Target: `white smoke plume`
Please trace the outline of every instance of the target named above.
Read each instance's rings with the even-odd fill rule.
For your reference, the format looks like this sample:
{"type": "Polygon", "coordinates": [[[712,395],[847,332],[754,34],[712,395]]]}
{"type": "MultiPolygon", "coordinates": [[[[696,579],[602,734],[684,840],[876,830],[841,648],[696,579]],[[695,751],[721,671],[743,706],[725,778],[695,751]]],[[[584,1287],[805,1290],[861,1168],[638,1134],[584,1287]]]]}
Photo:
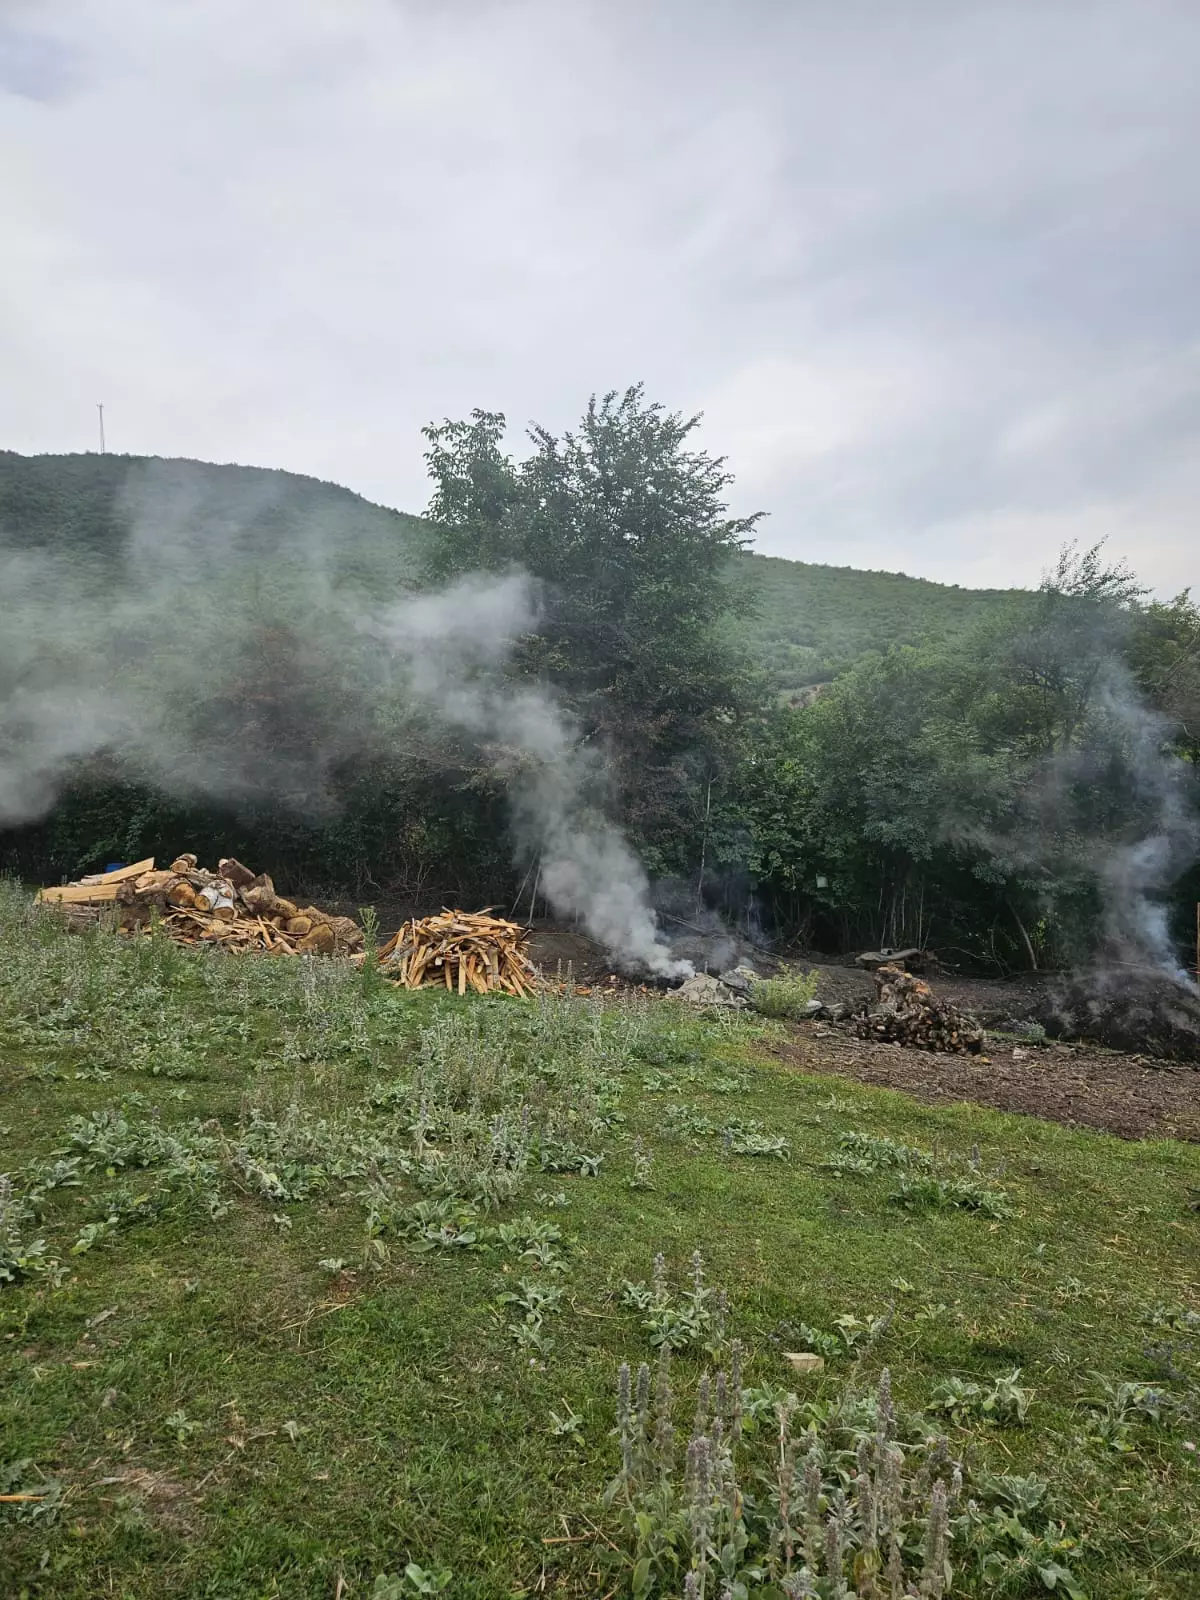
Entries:
{"type": "MultiPolygon", "coordinates": [[[[1051,999],[1046,1025],[1119,1048],[1200,1061],[1200,987],[1181,963],[1171,932],[1167,897],[1173,884],[1195,861],[1200,850],[1200,819],[1196,813],[1194,771],[1171,751],[1169,721],[1143,703],[1122,663],[1108,662],[1098,687],[1097,708],[1110,749],[1120,755],[1102,777],[1124,788],[1123,809],[1131,821],[1121,838],[1088,841],[1103,903],[1100,946],[1082,968],[1066,978],[1051,999]]],[[[1077,765],[1077,775],[1098,776],[1100,769],[1077,765]]]]}
{"type": "Polygon", "coordinates": [[[215,494],[212,475],[179,462],[134,465],[119,504],[128,531],[113,561],[30,546],[17,529],[0,530],[0,830],[46,816],[81,761],[114,749],[126,766],[172,796],[230,803],[269,798],[312,814],[333,806],[331,775],[347,755],[382,750],[391,734],[379,708],[384,691],[397,691],[447,736],[465,736],[482,748],[508,786],[515,857],[536,867],[541,892],[559,916],[572,916],[621,963],[668,977],[688,975],[656,928],[645,869],[605,809],[604,755],[587,747],[549,691],[505,674],[513,646],[536,622],[535,593],[528,577],[474,575],[438,593],[404,593],[381,605],[380,593],[397,593],[407,577],[403,555],[366,536],[343,498],[316,515],[278,504],[279,484],[271,475],[245,473],[235,496],[215,494]],[[282,639],[279,693],[291,716],[287,738],[265,720],[257,738],[231,738],[220,709],[227,701],[244,707],[267,642],[282,639]]]}
{"type": "Polygon", "coordinates": [[[1194,768],[1171,750],[1171,723],[1144,701],[1125,665],[1114,652],[1099,662],[1084,734],[1066,748],[1049,753],[1028,773],[1019,774],[1006,793],[988,793],[989,816],[957,810],[943,818],[940,839],[988,855],[997,870],[1041,885],[1044,904],[1051,915],[1086,883],[1093,883],[1100,899],[1100,923],[1094,947],[1076,953],[1077,964],[1086,971],[1086,985],[1099,992],[1157,974],[1200,998],[1200,991],[1180,962],[1170,926],[1169,897],[1172,887],[1200,856],[1200,829],[1194,768]],[[1111,803],[1108,823],[1088,812],[1088,799],[1107,794],[1111,803]]]}
{"type": "Polygon", "coordinates": [[[1193,770],[1170,750],[1170,723],[1141,700],[1125,669],[1114,661],[1103,676],[1099,698],[1101,713],[1111,724],[1122,745],[1136,809],[1145,821],[1134,837],[1118,842],[1102,856],[1098,867],[1104,907],[1103,957],[1114,962],[1159,970],[1200,998],[1200,990],[1180,963],[1170,929],[1166,897],[1172,885],[1200,854],[1200,819],[1195,808],[1193,770]]]}
{"type": "Polygon", "coordinates": [[[502,579],[469,576],[441,592],[404,600],[370,623],[408,666],[411,691],[448,723],[491,743],[494,761],[507,777],[518,855],[534,865],[542,892],[558,915],[578,915],[587,931],[624,964],[665,977],[687,977],[694,970],[690,961],[676,960],[659,932],[651,906],[647,876],[623,834],[603,811],[604,773],[600,753],[588,748],[553,697],[541,687],[505,682],[499,675],[515,638],[535,626],[533,587],[526,576],[516,573],[502,579]]]}

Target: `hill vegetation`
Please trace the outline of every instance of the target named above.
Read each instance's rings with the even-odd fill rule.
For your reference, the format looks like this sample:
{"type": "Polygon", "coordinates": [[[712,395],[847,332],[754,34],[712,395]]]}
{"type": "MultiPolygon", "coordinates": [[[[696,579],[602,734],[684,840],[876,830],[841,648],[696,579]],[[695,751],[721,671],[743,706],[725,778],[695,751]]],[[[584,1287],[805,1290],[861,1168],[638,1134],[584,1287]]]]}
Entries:
{"type": "Polygon", "coordinates": [[[957,960],[992,969],[1105,959],[1174,971],[1194,925],[1200,708],[1200,613],[1189,598],[1148,606],[1133,573],[1093,552],[1066,551],[1038,592],[970,591],[905,577],[786,562],[748,552],[754,522],[728,518],[723,464],[694,446],[694,421],[667,413],[636,389],[591,400],[577,429],[558,437],[534,427],[523,458],[506,453],[504,417],[482,411],[425,430],[432,499],[426,519],[389,512],[336,487],[293,475],[178,461],[0,456],[0,547],[9,624],[0,643],[0,829],[0,863],[44,880],[183,847],[270,863],[283,885],[501,903],[522,890],[578,915],[619,955],[634,950],[626,935],[643,862],[665,902],[827,949],[932,942],[957,960]]]}
{"type": "Polygon", "coordinates": [[[955,638],[1001,612],[1015,616],[1028,608],[1030,593],[1018,590],[976,590],[937,583],[896,572],[869,571],[765,556],[746,550],[733,560],[733,581],[752,595],[753,609],[742,625],[748,651],[767,674],[772,688],[784,696],[836,677],[866,655],[894,647],[955,638]]]}
{"type": "MultiPolygon", "coordinates": [[[[323,527],[331,531],[330,545],[375,568],[379,583],[409,584],[421,567],[429,538],[426,519],[381,507],[336,484],[278,470],[184,460],[91,453],[29,456],[0,450],[0,541],[10,547],[68,553],[79,559],[109,563],[138,539],[142,559],[153,562],[155,538],[224,544],[233,532],[241,556],[279,557],[323,527]]],[[[830,680],[870,651],[960,634],[1020,591],[970,590],[888,572],[865,571],[763,556],[746,549],[730,556],[728,581],[751,600],[737,627],[752,662],[767,675],[772,690],[784,694],[830,680]]]]}
{"type": "Polygon", "coordinates": [[[99,581],[121,570],[122,558],[129,557],[151,569],[166,553],[190,546],[198,555],[207,548],[240,563],[286,560],[307,547],[319,545],[336,556],[346,572],[358,571],[380,586],[410,581],[424,534],[423,520],[375,505],[341,486],[281,470],[174,459],[91,453],[27,456],[0,450],[0,547],[67,557],[94,567],[99,581]]]}

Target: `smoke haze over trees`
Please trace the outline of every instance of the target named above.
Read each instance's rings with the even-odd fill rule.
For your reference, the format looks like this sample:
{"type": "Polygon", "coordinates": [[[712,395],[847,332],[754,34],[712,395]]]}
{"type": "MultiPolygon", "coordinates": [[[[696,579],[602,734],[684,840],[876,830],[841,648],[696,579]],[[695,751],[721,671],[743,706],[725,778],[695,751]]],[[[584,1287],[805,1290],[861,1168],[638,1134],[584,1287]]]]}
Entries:
{"type": "Polygon", "coordinates": [[[590,402],[578,431],[557,439],[541,428],[529,431],[534,452],[518,465],[502,453],[503,416],[476,411],[470,421],[428,428],[428,462],[436,487],[429,515],[436,531],[428,571],[433,580],[476,570],[529,572],[543,587],[544,610],[536,633],[523,641],[519,670],[547,684],[578,724],[579,742],[603,752],[603,779],[611,803],[635,833],[643,855],[659,870],[688,871],[690,848],[680,824],[697,817],[710,781],[728,772],[735,757],[733,733],[754,703],[754,691],[729,624],[744,607],[744,594],[723,582],[729,559],[747,540],[758,518],[728,519],[722,497],[730,480],[721,462],[692,447],[697,420],[670,416],[634,390],[590,402]]]}
{"type": "Polygon", "coordinates": [[[331,486],[248,469],[98,457],[0,459],[0,570],[6,602],[0,669],[0,863],[45,879],[152,852],[234,850],[292,880],[409,897],[497,899],[533,882],[558,910],[579,909],[606,942],[653,937],[639,860],[674,893],[821,948],[926,941],[982,968],[1110,960],[1178,964],[1197,895],[1197,755],[1200,750],[1200,614],[1189,597],[1148,604],[1133,575],[1099,551],[1064,550],[1037,593],[952,591],[888,575],[796,568],[740,554],[757,520],[726,515],[727,472],[696,444],[696,421],[664,412],[636,390],[591,401],[577,430],[558,438],[535,426],[521,458],[506,449],[504,417],[484,410],[426,429],[433,497],[426,522],[385,512],[331,486]],[[781,689],[821,682],[812,704],[792,705],[781,689]]]}

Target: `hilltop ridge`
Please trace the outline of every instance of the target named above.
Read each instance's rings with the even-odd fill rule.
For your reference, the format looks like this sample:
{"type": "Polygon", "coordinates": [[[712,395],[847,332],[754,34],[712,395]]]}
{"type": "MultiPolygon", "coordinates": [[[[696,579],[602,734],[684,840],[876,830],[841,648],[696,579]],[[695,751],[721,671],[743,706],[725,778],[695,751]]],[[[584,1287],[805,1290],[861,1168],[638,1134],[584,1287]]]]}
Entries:
{"type": "MultiPolygon", "coordinates": [[[[409,583],[420,558],[424,519],[377,504],[341,485],[285,470],[172,458],[90,453],[27,455],[0,450],[0,539],[11,547],[79,554],[104,565],[119,556],[137,527],[176,541],[218,536],[265,555],[282,554],[290,543],[327,535],[334,523],[340,559],[382,582],[409,583]]],[[[962,632],[1018,591],[969,589],[892,572],[862,570],[745,552],[733,561],[731,580],[753,588],[756,612],[740,625],[751,655],[777,692],[786,696],[831,679],[869,651],[962,632]]]]}

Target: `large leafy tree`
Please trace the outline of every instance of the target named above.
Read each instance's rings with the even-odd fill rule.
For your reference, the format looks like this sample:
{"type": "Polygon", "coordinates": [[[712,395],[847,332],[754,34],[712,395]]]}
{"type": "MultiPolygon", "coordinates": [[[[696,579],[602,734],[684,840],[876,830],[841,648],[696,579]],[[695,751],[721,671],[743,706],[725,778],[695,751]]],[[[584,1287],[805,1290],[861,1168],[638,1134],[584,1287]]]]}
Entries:
{"type": "Polygon", "coordinates": [[[520,462],[505,451],[503,414],[476,410],[469,419],[426,427],[427,461],[435,486],[429,512],[434,528],[428,575],[442,580],[467,571],[524,569],[542,585],[543,608],[535,636],[524,641],[517,667],[551,685],[578,725],[580,739],[605,747],[622,814],[656,867],[683,867],[703,839],[703,817],[711,812],[712,789],[728,765],[733,732],[755,689],[738,647],[735,624],[741,593],[729,580],[729,558],[745,544],[758,518],[729,516],[724,497],[732,480],[724,461],[697,448],[692,440],[701,419],[668,412],[637,387],[590,400],[578,428],[558,436],[538,425],[527,431],[531,450],[520,462]]]}
{"type": "Polygon", "coordinates": [[[1032,753],[1068,752],[1085,729],[1090,711],[1121,656],[1146,591],[1125,563],[1106,564],[1103,541],[1081,552],[1075,542],[1063,546],[1054,567],[1044,575],[1033,610],[1014,631],[1009,647],[999,662],[1008,692],[1002,709],[1011,733],[1032,753]]]}

